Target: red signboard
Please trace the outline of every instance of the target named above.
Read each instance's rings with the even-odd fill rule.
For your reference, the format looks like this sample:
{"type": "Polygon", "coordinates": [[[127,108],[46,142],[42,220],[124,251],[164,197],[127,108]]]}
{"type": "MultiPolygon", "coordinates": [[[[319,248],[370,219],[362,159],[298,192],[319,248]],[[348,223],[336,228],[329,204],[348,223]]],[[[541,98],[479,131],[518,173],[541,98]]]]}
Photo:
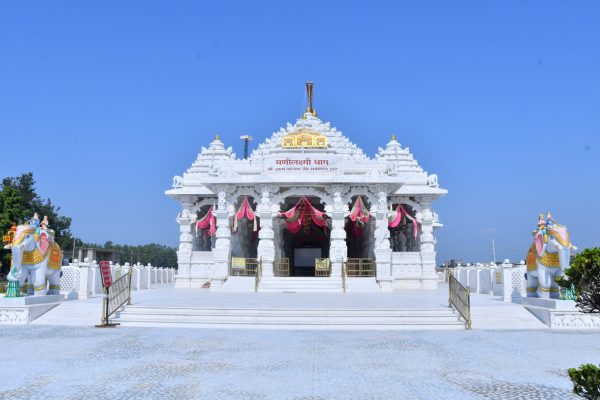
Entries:
{"type": "Polygon", "coordinates": [[[110,265],[109,261],[101,261],[100,264],[100,270],[102,281],[102,286],[106,288],[106,287],[110,287],[112,284],[112,278],[110,265]]]}

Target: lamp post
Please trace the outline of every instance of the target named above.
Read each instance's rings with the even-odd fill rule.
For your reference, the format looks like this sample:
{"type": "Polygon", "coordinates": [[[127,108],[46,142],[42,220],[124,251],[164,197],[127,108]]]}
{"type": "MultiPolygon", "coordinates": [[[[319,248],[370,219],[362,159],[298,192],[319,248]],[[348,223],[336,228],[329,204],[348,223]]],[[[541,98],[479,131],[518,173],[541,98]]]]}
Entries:
{"type": "Polygon", "coordinates": [[[244,143],[244,159],[247,159],[248,157],[248,147],[249,143],[253,138],[252,136],[248,135],[244,135],[240,136],[240,138],[244,143]]]}

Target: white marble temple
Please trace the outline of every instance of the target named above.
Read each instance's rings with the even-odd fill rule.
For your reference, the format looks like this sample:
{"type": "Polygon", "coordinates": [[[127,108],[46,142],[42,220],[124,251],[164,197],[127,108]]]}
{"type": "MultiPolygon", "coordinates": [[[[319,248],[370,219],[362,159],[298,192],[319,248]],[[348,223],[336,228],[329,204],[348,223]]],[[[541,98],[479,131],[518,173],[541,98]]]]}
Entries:
{"type": "Polygon", "coordinates": [[[438,176],[424,171],[407,147],[403,147],[394,137],[371,158],[337,129],[316,117],[311,105],[305,114],[294,123],[280,129],[258,146],[247,159],[240,159],[217,136],[208,147],[203,147],[191,167],[180,176],[174,176],[172,188],[164,192],[182,205],[176,220],[179,226],[178,270],[175,285],[180,288],[198,288],[209,282],[211,291],[221,289],[229,276],[231,257],[261,258],[263,276],[272,276],[277,258],[291,258],[293,251],[290,237],[281,225],[278,213],[289,209],[302,196],[307,196],[313,205],[325,211],[330,218],[327,243],[322,246],[322,257],[329,257],[331,264],[331,278],[339,279],[344,261],[349,257],[375,259],[376,273],[372,278],[379,290],[418,289],[435,289],[437,285],[434,230],[442,225],[432,207],[434,201],[448,192],[438,185],[438,176]],[[344,227],[357,195],[362,197],[371,216],[362,239],[351,244],[344,227]],[[256,237],[232,231],[232,220],[245,195],[249,197],[251,205],[260,222],[260,231],[256,237]],[[408,234],[413,224],[405,224],[394,232],[388,228],[388,218],[397,205],[403,205],[418,223],[417,235],[408,234]],[[197,219],[205,215],[211,207],[216,223],[214,238],[207,239],[196,227],[197,219]]]}

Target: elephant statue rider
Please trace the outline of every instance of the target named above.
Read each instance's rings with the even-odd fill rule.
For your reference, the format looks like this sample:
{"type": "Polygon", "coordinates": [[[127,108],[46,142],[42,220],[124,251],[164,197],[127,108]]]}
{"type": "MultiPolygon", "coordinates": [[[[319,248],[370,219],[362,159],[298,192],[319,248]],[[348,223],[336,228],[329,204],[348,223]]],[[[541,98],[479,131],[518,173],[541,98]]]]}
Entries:
{"type": "Polygon", "coordinates": [[[10,286],[17,287],[11,295],[10,290],[7,296],[18,296],[18,291],[27,279],[31,288],[32,285],[34,295],[59,294],[60,290],[60,279],[62,260],[62,253],[60,247],[54,240],[55,232],[49,228],[46,216],[40,228],[39,219],[36,214],[28,223],[11,228],[10,234],[4,237],[5,249],[10,249],[12,253],[11,268],[7,278],[10,286]]]}
{"type": "Polygon", "coordinates": [[[570,237],[566,227],[559,224],[555,221],[549,212],[546,217],[541,213],[538,219],[538,228],[533,231],[533,242],[530,248],[526,259],[527,269],[527,297],[560,298],[560,290],[558,285],[555,281],[555,277],[562,276],[565,269],[569,268],[571,252],[577,249],[570,241],[570,237]]]}

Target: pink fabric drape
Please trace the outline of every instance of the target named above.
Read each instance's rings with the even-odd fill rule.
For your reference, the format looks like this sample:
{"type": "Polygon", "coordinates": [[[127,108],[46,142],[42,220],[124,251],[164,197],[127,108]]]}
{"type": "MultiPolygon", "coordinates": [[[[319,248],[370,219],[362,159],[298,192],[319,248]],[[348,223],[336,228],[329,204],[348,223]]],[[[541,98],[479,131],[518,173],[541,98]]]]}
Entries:
{"type": "Polygon", "coordinates": [[[358,196],[353,207],[352,208],[349,217],[352,222],[357,222],[362,224],[367,223],[370,217],[369,211],[364,204],[363,200],[362,200],[361,196],[358,196]]]}
{"type": "Polygon", "coordinates": [[[253,231],[256,232],[257,230],[257,219],[255,214],[251,207],[247,196],[245,196],[240,207],[234,216],[234,223],[233,230],[237,232],[238,225],[238,221],[244,217],[253,222],[253,231]]]}
{"type": "Polygon", "coordinates": [[[401,223],[403,215],[412,222],[413,226],[413,234],[415,239],[417,238],[418,230],[418,224],[415,218],[414,218],[399,204],[393,214],[389,217],[388,222],[388,227],[395,228],[401,223]]]}
{"type": "Polygon", "coordinates": [[[370,215],[369,211],[364,204],[361,196],[358,196],[353,206],[350,211],[349,218],[351,222],[350,225],[350,232],[353,236],[358,238],[362,237],[364,225],[369,221],[370,215]]]}
{"type": "Polygon", "coordinates": [[[214,236],[216,231],[216,223],[215,218],[213,214],[213,207],[211,206],[205,215],[201,219],[197,221],[197,230],[203,231],[206,234],[210,236],[214,236]]]}
{"type": "Polygon", "coordinates": [[[302,196],[298,203],[289,210],[285,212],[280,212],[279,216],[285,218],[287,228],[292,234],[296,234],[304,226],[312,222],[319,227],[323,228],[327,227],[326,213],[316,209],[305,196],[302,196]]]}
{"type": "Polygon", "coordinates": [[[395,228],[401,223],[402,217],[402,211],[398,205],[395,210],[393,212],[388,218],[388,226],[391,228],[395,228]]]}

